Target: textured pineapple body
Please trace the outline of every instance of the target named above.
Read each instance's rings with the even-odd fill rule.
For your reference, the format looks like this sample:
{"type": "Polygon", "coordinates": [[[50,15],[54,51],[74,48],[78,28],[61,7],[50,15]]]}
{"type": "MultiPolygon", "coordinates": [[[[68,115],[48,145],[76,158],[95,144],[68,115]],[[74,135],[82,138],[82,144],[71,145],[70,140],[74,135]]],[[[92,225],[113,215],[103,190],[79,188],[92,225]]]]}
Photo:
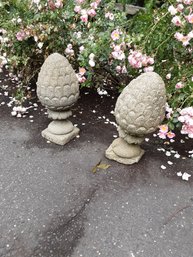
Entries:
{"type": "Polygon", "coordinates": [[[149,72],[141,75],[137,78],[131,81],[128,86],[125,87],[121,94],[118,98],[115,108],[115,114],[116,120],[119,125],[127,134],[140,136],[145,134],[152,133],[160,124],[163,120],[165,115],[166,93],[165,86],[163,81],[159,75],[153,72],[149,72]]]}
{"type": "Polygon", "coordinates": [[[79,89],[78,80],[74,71],[72,67],[66,58],[58,53],[54,53],[49,56],[45,61],[41,68],[38,78],[37,85],[37,94],[42,104],[48,108],[48,109],[57,111],[69,109],[77,100],[79,96],[79,89]]]}

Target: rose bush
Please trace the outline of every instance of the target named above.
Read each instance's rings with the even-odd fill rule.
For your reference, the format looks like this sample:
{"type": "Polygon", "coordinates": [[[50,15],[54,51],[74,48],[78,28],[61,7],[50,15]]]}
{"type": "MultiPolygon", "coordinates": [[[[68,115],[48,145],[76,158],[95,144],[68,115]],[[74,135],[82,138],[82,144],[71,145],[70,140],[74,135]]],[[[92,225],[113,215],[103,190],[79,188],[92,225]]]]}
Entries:
{"type": "MultiPolygon", "coordinates": [[[[158,135],[162,138],[172,138],[176,135],[172,132],[176,127],[183,133],[193,138],[193,73],[192,69],[193,45],[193,31],[192,27],[193,21],[193,0],[180,0],[160,1],[148,0],[144,1],[146,9],[133,17],[128,16],[125,11],[121,12],[116,8],[116,0],[77,0],[73,1],[51,0],[32,0],[24,2],[20,0],[12,0],[1,3],[0,16],[0,68],[5,66],[21,77],[21,87],[27,86],[30,81],[35,80],[38,72],[45,58],[52,52],[58,52],[66,56],[77,72],[78,79],[82,86],[106,88],[110,89],[115,88],[121,90],[132,79],[141,73],[156,70],[166,82],[168,103],[166,107],[166,120],[164,125],[160,127],[158,135]]],[[[119,1],[125,5],[127,1],[119,1]]],[[[128,1],[129,4],[137,1],[128,1]]]]}

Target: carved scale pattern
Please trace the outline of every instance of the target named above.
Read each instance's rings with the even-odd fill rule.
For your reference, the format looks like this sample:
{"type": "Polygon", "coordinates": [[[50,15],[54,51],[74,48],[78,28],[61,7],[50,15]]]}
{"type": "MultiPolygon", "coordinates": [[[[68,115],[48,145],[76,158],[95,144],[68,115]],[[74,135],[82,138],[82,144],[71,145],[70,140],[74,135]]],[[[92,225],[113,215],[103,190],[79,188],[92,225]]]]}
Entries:
{"type": "Polygon", "coordinates": [[[121,94],[118,98],[115,108],[115,114],[116,120],[119,125],[127,134],[134,135],[142,135],[150,133],[153,133],[163,120],[165,115],[166,93],[165,86],[163,81],[159,75],[153,72],[149,72],[141,75],[137,78],[131,81],[127,87],[125,87],[121,94]]]}
{"type": "Polygon", "coordinates": [[[48,108],[48,109],[57,111],[69,109],[77,100],[79,96],[79,89],[78,80],[74,71],[72,67],[66,58],[58,53],[54,53],[49,56],[45,61],[41,68],[38,78],[37,85],[37,94],[42,104],[48,108]]]}

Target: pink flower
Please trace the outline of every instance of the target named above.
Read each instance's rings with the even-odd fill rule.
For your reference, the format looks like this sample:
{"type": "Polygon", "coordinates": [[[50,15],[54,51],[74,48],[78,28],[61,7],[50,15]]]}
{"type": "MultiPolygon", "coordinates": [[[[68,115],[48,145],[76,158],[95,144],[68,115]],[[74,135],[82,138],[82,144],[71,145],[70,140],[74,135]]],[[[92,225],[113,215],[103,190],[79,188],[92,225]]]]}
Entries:
{"type": "Polygon", "coordinates": [[[184,4],[188,5],[192,4],[193,1],[191,0],[184,0],[184,2],[183,0],[184,4]]]}
{"type": "Polygon", "coordinates": [[[141,61],[143,66],[147,66],[148,65],[148,61],[146,57],[147,56],[142,56],[141,61]]]}
{"type": "Polygon", "coordinates": [[[136,52],[138,51],[134,52],[136,58],[142,58],[143,57],[141,52],[136,52]]]}
{"type": "Polygon", "coordinates": [[[78,5],[76,5],[74,9],[74,10],[76,13],[80,13],[81,11],[81,7],[78,5]]]}
{"type": "Polygon", "coordinates": [[[88,15],[86,14],[83,15],[82,14],[80,18],[82,22],[87,23],[88,21],[88,15]]]}
{"type": "Polygon", "coordinates": [[[134,66],[138,69],[142,68],[142,64],[139,60],[137,63],[136,61],[136,66],[134,66]]]}
{"type": "Polygon", "coordinates": [[[119,60],[124,60],[125,59],[125,55],[123,51],[121,50],[119,51],[113,51],[112,54],[113,58],[119,60]]]}
{"type": "Polygon", "coordinates": [[[167,113],[166,116],[167,119],[169,120],[171,117],[171,113],[167,113]]]}
{"type": "Polygon", "coordinates": [[[76,75],[78,79],[79,83],[83,83],[87,80],[86,79],[84,75],[86,73],[86,69],[83,67],[79,67],[79,73],[77,74],[76,75]]]}
{"type": "Polygon", "coordinates": [[[185,120],[184,116],[179,116],[178,119],[182,124],[183,122],[184,124],[185,120]]]}
{"type": "Polygon", "coordinates": [[[166,139],[166,134],[164,133],[159,132],[157,135],[160,137],[158,138],[165,139],[166,139]]]}
{"type": "Polygon", "coordinates": [[[173,109],[167,104],[169,103],[166,103],[165,109],[167,113],[166,116],[167,119],[170,119],[172,114],[174,113],[173,109]]]}
{"type": "Polygon", "coordinates": [[[159,130],[160,128],[159,132],[161,133],[165,133],[165,135],[168,131],[168,125],[166,124],[162,124],[164,125],[159,126],[159,130]]]}
{"type": "Polygon", "coordinates": [[[175,7],[172,5],[170,5],[168,9],[168,11],[169,11],[171,15],[176,15],[177,11],[175,7]]]}
{"type": "Polygon", "coordinates": [[[121,70],[122,74],[126,74],[127,73],[127,69],[125,65],[122,67],[122,72],[121,70]]]}
{"type": "Polygon", "coordinates": [[[91,3],[90,5],[93,9],[97,9],[98,5],[98,3],[96,2],[91,3]]]}
{"type": "Polygon", "coordinates": [[[193,126],[191,126],[184,124],[186,125],[183,125],[181,132],[183,134],[189,134],[187,135],[191,138],[193,138],[193,126]]]}
{"type": "Polygon", "coordinates": [[[55,7],[58,8],[62,8],[63,6],[63,1],[61,0],[57,0],[55,3],[55,7]]]}
{"type": "Polygon", "coordinates": [[[182,33],[176,32],[174,36],[178,41],[182,41],[183,37],[184,37],[182,33]]]}
{"type": "Polygon", "coordinates": [[[96,11],[93,9],[89,9],[87,13],[88,13],[88,15],[92,17],[96,16],[96,11]]]}
{"type": "Polygon", "coordinates": [[[118,73],[120,73],[122,69],[121,66],[116,66],[116,68],[115,68],[118,73]]]}
{"type": "Polygon", "coordinates": [[[193,24],[193,14],[189,14],[191,15],[186,16],[187,21],[191,24],[193,24]]]}
{"type": "Polygon", "coordinates": [[[190,38],[188,36],[184,36],[182,40],[183,46],[185,46],[189,45],[190,38]]]}
{"type": "Polygon", "coordinates": [[[154,59],[150,57],[149,58],[148,56],[147,61],[150,65],[154,64],[154,59]]]}
{"type": "Polygon", "coordinates": [[[86,69],[82,67],[80,67],[79,69],[79,73],[82,77],[86,72],[86,69]]]}
{"type": "Polygon", "coordinates": [[[144,72],[153,72],[154,71],[154,67],[152,66],[148,66],[150,67],[145,67],[144,70],[144,72]]]}
{"type": "Polygon", "coordinates": [[[109,18],[109,20],[114,20],[114,14],[109,12],[105,13],[105,18],[109,18]]]}
{"type": "Polygon", "coordinates": [[[130,50],[130,55],[129,53],[128,59],[129,63],[133,68],[138,69],[142,68],[144,66],[145,68],[144,69],[145,72],[152,71],[154,70],[153,66],[150,66],[146,67],[148,64],[152,64],[154,63],[154,59],[146,55],[143,55],[140,51],[136,51],[130,50]]]}
{"type": "Polygon", "coordinates": [[[16,37],[18,41],[22,41],[26,38],[26,34],[25,31],[22,30],[20,31],[16,34],[16,37]]]}
{"type": "Polygon", "coordinates": [[[111,38],[115,41],[119,39],[120,38],[120,34],[119,30],[114,30],[111,34],[111,38]]]}
{"type": "Polygon", "coordinates": [[[137,61],[134,57],[130,56],[128,58],[130,65],[134,68],[138,68],[136,67],[137,61]]]}
{"type": "Polygon", "coordinates": [[[177,11],[181,12],[184,8],[183,4],[178,4],[177,7],[177,11]]]}
{"type": "Polygon", "coordinates": [[[115,45],[114,47],[114,51],[119,52],[121,50],[121,46],[119,45],[115,45]]]}
{"type": "Polygon", "coordinates": [[[179,82],[175,85],[176,90],[177,89],[180,89],[184,87],[184,85],[181,81],[179,82]]]}
{"type": "Polygon", "coordinates": [[[173,131],[168,131],[169,129],[167,124],[162,124],[164,125],[159,126],[159,131],[158,136],[162,139],[166,139],[168,137],[170,139],[174,138],[175,137],[175,133],[171,132],[173,131]]]}
{"type": "Polygon", "coordinates": [[[174,16],[172,20],[172,23],[174,23],[174,25],[179,26],[183,25],[182,24],[181,20],[179,16],[174,16]]]}
{"type": "Polygon", "coordinates": [[[78,77],[78,79],[79,83],[83,83],[87,80],[86,79],[83,75],[82,77],[78,77]]]}
{"type": "Polygon", "coordinates": [[[51,10],[55,10],[56,9],[55,2],[54,4],[53,0],[49,0],[48,3],[48,5],[51,10]]]}
{"type": "Polygon", "coordinates": [[[187,107],[183,109],[180,111],[181,116],[182,115],[188,115],[192,117],[193,117],[193,107],[187,107]]]}
{"type": "Polygon", "coordinates": [[[66,50],[65,48],[65,53],[70,56],[73,56],[74,54],[74,50],[72,48],[72,44],[68,44],[66,50]]]}
{"type": "Polygon", "coordinates": [[[84,51],[85,47],[84,49],[84,46],[80,46],[79,49],[80,53],[84,51]]]}
{"type": "Polygon", "coordinates": [[[169,139],[171,139],[175,137],[176,136],[175,133],[174,133],[171,131],[170,131],[166,134],[169,139]]]}
{"type": "Polygon", "coordinates": [[[180,115],[182,115],[178,117],[178,120],[183,124],[181,132],[182,134],[186,134],[191,138],[193,138],[193,107],[187,107],[185,108],[180,111],[180,115]]]}
{"type": "Polygon", "coordinates": [[[174,36],[177,40],[183,43],[183,46],[187,46],[189,43],[189,42],[191,39],[193,35],[192,31],[186,36],[185,37],[182,33],[176,32],[174,36]]]}

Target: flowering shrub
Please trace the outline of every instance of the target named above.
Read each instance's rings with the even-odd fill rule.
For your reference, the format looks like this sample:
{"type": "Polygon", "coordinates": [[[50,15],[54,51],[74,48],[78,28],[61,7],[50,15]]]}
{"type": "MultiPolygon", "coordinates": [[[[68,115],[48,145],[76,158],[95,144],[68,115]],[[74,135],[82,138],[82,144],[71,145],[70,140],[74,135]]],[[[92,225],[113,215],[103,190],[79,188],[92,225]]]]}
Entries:
{"type": "Polygon", "coordinates": [[[192,128],[193,118],[192,114],[193,110],[193,73],[191,65],[193,56],[193,0],[174,0],[164,4],[158,9],[154,9],[153,12],[142,13],[132,19],[131,25],[130,23],[128,27],[132,29],[132,42],[144,53],[154,58],[154,70],[160,74],[165,81],[166,85],[168,102],[166,108],[166,117],[165,124],[161,126],[158,135],[159,137],[164,139],[168,138],[171,139],[175,137],[175,134],[171,131],[176,128],[180,129],[182,133],[187,135],[192,138],[192,128]]]}
{"type": "Polygon", "coordinates": [[[187,135],[191,138],[193,138],[193,109],[192,107],[188,107],[183,109],[180,111],[180,116],[178,118],[179,121],[183,124],[181,132],[183,134],[189,134],[187,135]]]}
{"type": "Polygon", "coordinates": [[[77,72],[77,76],[82,86],[92,86],[122,89],[132,79],[141,73],[156,70],[166,82],[168,103],[166,107],[166,120],[164,126],[160,127],[159,137],[172,139],[175,135],[172,131],[177,127],[184,133],[192,137],[193,83],[192,59],[193,55],[193,32],[192,28],[193,22],[193,0],[180,0],[162,1],[146,1],[146,12],[142,12],[131,18],[124,12],[117,11],[115,0],[76,0],[72,1],[54,0],[31,0],[23,2],[22,0],[3,1],[0,5],[0,69],[4,66],[17,73],[22,79],[22,84],[27,85],[32,79],[36,80],[37,74],[45,58],[52,52],[58,52],[66,56],[77,72]],[[153,3],[160,2],[160,8],[153,8],[153,3]]]}

